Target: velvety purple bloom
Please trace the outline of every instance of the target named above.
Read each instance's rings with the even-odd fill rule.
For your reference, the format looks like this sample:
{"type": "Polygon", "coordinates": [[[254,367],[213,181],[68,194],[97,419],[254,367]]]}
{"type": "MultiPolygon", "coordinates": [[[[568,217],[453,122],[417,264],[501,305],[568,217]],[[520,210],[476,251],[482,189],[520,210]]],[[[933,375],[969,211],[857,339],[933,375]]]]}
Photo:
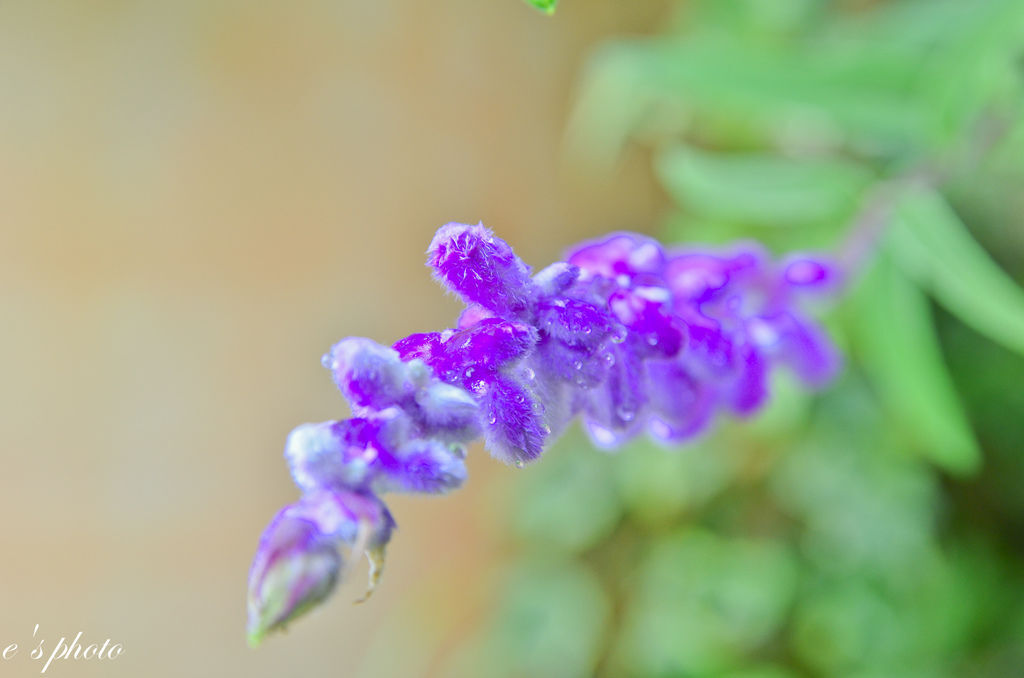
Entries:
{"type": "Polygon", "coordinates": [[[770,397],[769,380],[773,367],[786,367],[811,387],[824,385],[838,370],[838,356],[822,329],[802,309],[803,298],[833,290],[838,282],[835,267],[823,259],[801,253],[776,262],[756,243],[721,250],[666,248],[646,236],[620,232],[576,247],[565,258],[533,275],[507,244],[484,227],[451,223],[439,230],[430,245],[427,259],[437,281],[468,304],[453,329],[409,335],[388,347],[360,337],[341,340],[322,360],[353,410],[353,418],[298,426],[288,437],[284,456],[303,498],[280,512],[263,535],[250,576],[249,634],[255,641],[327,596],[349,562],[365,554],[371,559],[371,589],[394,524],[379,495],[391,491],[438,494],[458,487],[466,480],[465,445],[480,437],[493,456],[518,466],[534,461],[573,419],[579,417],[596,446],[611,449],[641,432],[673,445],[704,433],[722,415],[749,416],[770,397]]]}

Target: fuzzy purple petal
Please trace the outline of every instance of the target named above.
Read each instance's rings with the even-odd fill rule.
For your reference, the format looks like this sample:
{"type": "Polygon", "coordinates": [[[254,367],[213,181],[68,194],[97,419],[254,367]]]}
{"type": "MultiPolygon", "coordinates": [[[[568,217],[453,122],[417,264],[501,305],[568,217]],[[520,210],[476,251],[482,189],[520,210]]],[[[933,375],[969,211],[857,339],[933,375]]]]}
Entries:
{"type": "Polygon", "coordinates": [[[782,262],[782,279],[784,284],[796,289],[812,291],[831,291],[839,284],[841,277],[838,267],[833,263],[823,258],[800,255],[791,255],[782,262]]]}
{"type": "Polygon", "coordinates": [[[582,244],[570,252],[567,258],[568,262],[580,268],[584,277],[599,276],[628,283],[637,278],[642,283],[660,275],[665,263],[665,253],[658,242],[645,236],[631,233],[619,233],[603,239],[582,244]]]}
{"type": "Polygon", "coordinates": [[[479,436],[480,432],[480,413],[478,404],[469,392],[459,387],[442,382],[436,382],[417,391],[415,399],[420,417],[420,422],[424,435],[441,438],[453,442],[467,442],[479,436]]]}
{"type": "Polygon", "coordinates": [[[490,382],[482,404],[485,420],[484,433],[487,447],[493,456],[505,462],[519,465],[533,461],[540,456],[549,431],[544,422],[542,404],[521,383],[505,375],[496,375],[490,382]]]}
{"type": "Polygon", "coordinates": [[[735,413],[741,415],[750,415],[762,406],[768,396],[767,383],[767,358],[751,344],[742,344],[736,348],[734,354],[736,371],[736,375],[734,380],[727,390],[728,404],[735,413]]]}
{"type": "Polygon", "coordinates": [[[296,485],[304,492],[312,492],[324,488],[363,485],[371,472],[367,463],[359,463],[349,455],[350,446],[346,438],[347,430],[352,426],[351,422],[360,420],[348,420],[299,425],[287,437],[284,455],[296,485]]]}
{"type": "Polygon", "coordinates": [[[464,448],[446,444],[436,440],[419,439],[411,441],[400,450],[395,463],[382,477],[376,487],[380,491],[397,491],[438,494],[460,487],[465,480],[467,473],[464,460],[464,448]]]}
{"type": "Polygon", "coordinates": [[[616,446],[640,430],[643,408],[646,402],[646,393],[643,385],[645,365],[637,353],[626,343],[609,346],[608,353],[612,358],[607,368],[607,380],[599,387],[586,391],[584,410],[587,431],[598,446],[607,449],[616,446]]]}
{"type": "Polygon", "coordinates": [[[679,442],[696,436],[708,427],[719,400],[718,390],[713,384],[696,378],[677,360],[652,360],[647,365],[647,384],[650,401],[648,429],[654,437],[665,442],[679,442]]]}
{"type": "Polygon", "coordinates": [[[433,268],[437,279],[444,285],[470,303],[481,305],[501,315],[515,316],[526,310],[533,297],[529,268],[518,258],[508,244],[481,225],[451,223],[438,230],[428,249],[428,265],[433,268]]]}
{"type": "Polygon", "coordinates": [[[679,353],[684,343],[685,331],[683,324],[669,312],[667,305],[670,300],[668,292],[663,288],[642,287],[632,290],[619,290],[609,298],[609,306],[616,318],[630,330],[634,345],[642,346],[644,352],[661,357],[671,357],[679,353]]]}
{"type": "Polygon", "coordinates": [[[397,404],[410,397],[418,385],[417,381],[427,377],[425,373],[415,374],[408,363],[403,361],[398,351],[364,338],[348,338],[334,345],[322,362],[330,370],[338,387],[354,406],[380,409],[397,404]]]}
{"type": "Polygon", "coordinates": [[[564,262],[558,262],[548,266],[533,276],[533,282],[538,294],[542,298],[550,298],[561,294],[569,289],[578,279],[580,275],[580,270],[577,266],[564,262]]]}
{"type": "Polygon", "coordinates": [[[809,386],[821,387],[834,377],[841,364],[839,356],[832,343],[821,329],[805,320],[796,313],[785,311],[773,315],[757,318],[754,333],[759,339],[764,351],[791,369],[809,386]]]}

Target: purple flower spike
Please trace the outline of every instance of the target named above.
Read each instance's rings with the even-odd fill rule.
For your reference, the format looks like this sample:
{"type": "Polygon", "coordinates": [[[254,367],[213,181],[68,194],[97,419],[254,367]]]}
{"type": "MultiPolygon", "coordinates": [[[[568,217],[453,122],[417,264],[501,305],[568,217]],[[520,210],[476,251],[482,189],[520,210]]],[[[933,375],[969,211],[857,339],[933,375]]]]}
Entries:
{"type": "Polygon", "coordinates": [[[777,366],[789,369],[812,388],[824,385],[839,369],[839,357],[821,328],[799,307],[807,292],[824,293],[837,288],[836,268],[825,259],[798,254],[775,263],[756,242],[726,250],[666,249],[648,237],[623,232],[583,244],[534,276],[508,245],[484,227],[450,223],[440,229],[428,249],[428,262],[438,280],[467,303],[454,328],[408,336],[387,347],[359,337],[342,340],[323,358],[336,384],[353,408],[353,418],[299,426],[288,437],[284,456],[303,498],[277,515],[262,537],[249,579],[249,632],[253,643],[326,597],[351,561],[368,556],[372,591],[395,523],[379,495],[390,491],[440,494],[459,487],[466,479],[465,445],[480,437],[495,458],[520,467],[539,458],[554,436],[579,415],[596,446],[612,450],[643,431],[661,442],[677,444],[704,433],[720,415],[750,416],[768,400],[771,371],[777,366]]]}

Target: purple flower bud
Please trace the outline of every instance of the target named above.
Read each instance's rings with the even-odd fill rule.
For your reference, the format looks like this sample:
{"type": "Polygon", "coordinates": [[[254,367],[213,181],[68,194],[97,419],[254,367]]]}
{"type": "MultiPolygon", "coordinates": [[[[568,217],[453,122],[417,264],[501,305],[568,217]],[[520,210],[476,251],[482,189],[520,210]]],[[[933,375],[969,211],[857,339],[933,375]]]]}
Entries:
{"type": "Polygon", "coordinates": [[[650,400],[651,418],[648,426],[652,435],[663,442],[676,443],[689,439],[704,431],[714,413],[719,397],[718,391],[712,383],[696,379],[678,360],[653,360],[647,366],[647,389],[650,400]]]}
{"type": "Polygon", "coordinates": [[[596,445],[604,449],[611,449],[618,446],[641,431],[644,423],[643,409],[647,403],[648,396],[644,387],[645,366],[639,354],[625,342],[609,347],[606,355],[610,356],[606,382],[601,388],[591,389],[584,395],[585,428],[596,445]]]}
{"type": "Polygon", "coordinates": [[[566,261],[581,268],[581,277],[586,278],[598,276],[617,281],[624,286],[628,285],[636,281],[641,285],[660,278],[665,262],[664,252],[658,242],[650,238],[631,233],[621,233],[612,235],[599,241],[591,241],[575,248],[570,253],[566,261]]]}
{"type": "Polygon", "coordinates": [[[402,361],[397,351],[364,338],[347,338],[334,345],[328,354],[324,356],[323,363],[330,370],[338,387],[355,407],[379,409],[399,404],[412,395],[425,379],[429,379],[429,372],[422,370],[418,371],[411,365],[402,361]]]}
{"type": "MultiPolygon", "coordinates": [[[[449,369],[455,366],[469,368],[495,369],[522,358],[531,350],[536,343],[538,336],[537,330],[533,327],[522,323],[508,321],[497,318],[486,318],[472,326],[456,332],[444,342],[445,354],[444,360],[437,363],[449,369]]],[[[462,382],[472,382],[473,373],[461,377],[462,382]]]]}
{"type": "Polygon", "coordinates": [[[775,339],[765,345],[766,352],[776,357],[780,363],[789,367],[808,385],[819,387],[829,382],[838,372],[841,361],[834,347],[822,330],[803,319],[799,314],[787,310],[770,316],[759,318],[775,339]]]}
{"type": "Polygon", "coordinates": [[[685,335],[682,323],[665,310],[671,298],[667,290],[661,287],[640,287],[633,290],[618,290],[609,297],[609,305],[616,318],[630,330],[630,337],[639,351],[661,357],[671,357],[677,354],[683,345],[685,335]]]}
{"type": "Polygon", "coordinates": [[[385,490],[439,494],[458,488],[465,481],[467,473],[464,461],[465,450],[462,446],[446,444],[436,440],[426,439],[410,440],[402,447],[396,458],[394,468],[388,470],[384,481],[375,487],[379,492],[385,490]]]}
{"type": "Polygon", "coordinates": [[[290,433],[286,441],[285,456],[294,481],[303,492],[313,492],[323,488],[344,487],[356,487],[364,485],[368,479],[369,467],[367,463],[357,463],[362,450],[355,450],[357,455],[351,455],[347,434],[356,420],[304,424],[299,426],[290,433]]]}
{"type": "Polygon", "coordinates": [[[590,353],[613,335],[624,335],[625,329],[607,309],[600,308],[595,304],[574,298],[557,298],[538,303],[536,325],[541,332],[562,343],[571,346],[578,346],[590,353]]]}
{"type": "Polygon", "coordinates": [[[268,526],[261,539],[249,576],[248,611],[248,636],[250,645],[258,645],[267,632],[280,628],[328,596],[335,586],[341,567],[341,559],[334,541],[322,533],[313,521],[290,515],[291,506],[281,511],[268,526]]]}
{"type": "Polygon", "coordinates": [[[492,310],[498,314],[514,317],[526,309],[531,300],[532,288],[528,268],[514,253],[509,245],[483,226],[451,223],[438,230],[428,249],[428,264],[434,269],[436,278],[444,285],[470,303],[475,303],[492,310]]]}
{"type": "Polygon", "coordinates": [[[487,447],[494,456],[506,462],[520,466],[539,458],[550,430],[544,422],[542,404],[525,386],[514,379],[504,375],[495,375],[486,385],[482,400],[486,421],[484,432],[487,447]]]}
{"type": "Polygon", "coordinates": [[[382,502],[372,495],[342,490],[333,491],[319,490],[303,497],[300,501],[281,510],[263,533],[250,571],[248,599],[248,636],[251,645],[258,645],[267,632],[281,628],[328,596],[345,571],[346,561],[339,552],[339,547],[347,547],[350,562],[365,554],[371,560],[371,591],[383,559],[383,551],[394,528],[394,521],[382,502]]]}
{"type": "Polygon", "coordinates": [[[479,406],[469,392],[456,386],[438,381],[419,390],[414,398],[421,415],[421,423],[425,434],[437,437],[452,442],[469,442],[480,435],[480,417],[479,406]]]}
{"type": "Polygon", "coordinates": [[[752,345],[745,343],[734,348],[734,363],[736,368],[733,380],[727,386],[726,397],[726,403],[737,415],[749,415],[756,411],[764,402],[767,396],[767,376],[766,357],[752,345]]]}
{"type": "Polygon", "coordinates": [[[539,296],[545,298],[553,297],[561,294],[570,288],[580,276],[580,270],[577,266],[563,262],[557,262],[547,267],[534,275],[533,282],[539,296]]]}
{"type": "Polygon", "coordinates": [[[792,255],[783,262],[783,283],[797,288],[815,290],[830,290],[835,288],[839,282],[840,274],[836,267],[820,259],[803,256],[792,255]]]}

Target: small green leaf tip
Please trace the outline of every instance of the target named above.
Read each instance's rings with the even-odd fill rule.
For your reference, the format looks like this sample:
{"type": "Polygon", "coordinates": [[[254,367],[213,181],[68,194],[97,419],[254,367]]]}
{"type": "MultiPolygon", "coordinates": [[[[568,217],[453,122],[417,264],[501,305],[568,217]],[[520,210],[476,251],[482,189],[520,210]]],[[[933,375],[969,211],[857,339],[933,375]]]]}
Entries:
{"type": "Polygon", "coordinates": [[[524,0],[529,4],[543,12],[550,15],[554,13],[558,0],[524,0]]]}

